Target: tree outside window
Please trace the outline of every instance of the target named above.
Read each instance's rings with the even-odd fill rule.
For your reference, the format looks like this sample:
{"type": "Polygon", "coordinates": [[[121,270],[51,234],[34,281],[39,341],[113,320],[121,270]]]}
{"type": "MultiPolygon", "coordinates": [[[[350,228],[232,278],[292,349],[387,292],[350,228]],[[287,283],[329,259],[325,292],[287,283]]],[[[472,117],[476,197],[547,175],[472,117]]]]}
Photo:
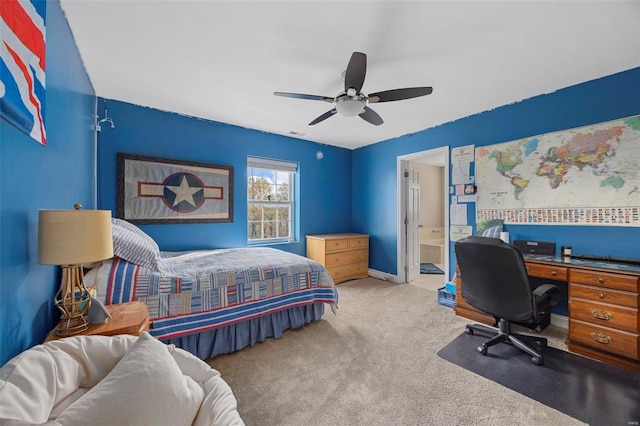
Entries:
{"type": "Polygon", "coordinates": [[[271,167],[252,167],[249,160],[248,175],[248,244],[283,242],[293,241],[293,185],[295,171],[281,170],[271,167]]]}

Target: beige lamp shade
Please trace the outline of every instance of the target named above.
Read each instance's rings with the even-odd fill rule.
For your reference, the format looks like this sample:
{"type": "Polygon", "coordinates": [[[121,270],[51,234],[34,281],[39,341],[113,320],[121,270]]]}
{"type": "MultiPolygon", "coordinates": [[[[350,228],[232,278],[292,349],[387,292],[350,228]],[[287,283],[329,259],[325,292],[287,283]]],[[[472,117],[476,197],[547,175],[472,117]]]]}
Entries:
{"type": "Polygon", "coordinates": [[[54,265],[77,265],[107,259],[113,257],[113,249],[111,223],[111,210],[79,210],[40,210],[38,222],[38,263],[54,265]]]}

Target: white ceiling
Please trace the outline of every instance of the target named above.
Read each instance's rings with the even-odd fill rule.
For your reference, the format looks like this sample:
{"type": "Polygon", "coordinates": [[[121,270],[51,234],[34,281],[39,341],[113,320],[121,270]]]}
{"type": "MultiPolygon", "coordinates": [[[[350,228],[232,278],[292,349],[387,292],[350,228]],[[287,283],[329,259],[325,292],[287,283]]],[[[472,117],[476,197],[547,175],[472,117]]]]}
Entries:
{"type": "Polygon", "coordinates": [[[562,88],[640,66],[640,1],[301,1],[262,1],[60,0],[97,96],[283,135],[299,132],[298,138],[352,149],[419,131],[457,119],[562,88]],[[335,97],[343,88],[341,76],[354,50],[367,53],[368,66],[363,93],[415,86],[433,86],[432,95],[407,100],[370,105],[386,122],[376,127],[357,117],[334,116],[312,127],[307,123],[332,108],[330,103],[273,96],[274,90],[335,97]]]}

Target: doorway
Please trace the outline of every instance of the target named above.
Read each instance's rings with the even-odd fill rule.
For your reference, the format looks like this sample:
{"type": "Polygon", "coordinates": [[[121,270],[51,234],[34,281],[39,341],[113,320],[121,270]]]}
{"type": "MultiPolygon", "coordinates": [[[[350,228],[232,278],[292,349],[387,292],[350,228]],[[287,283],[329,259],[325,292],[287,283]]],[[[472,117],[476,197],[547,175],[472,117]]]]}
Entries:
{"type": "Polygon", "coordinates": [[[427,150],[397,157],[398,185],[397,257],[398,272],[397,277],[399,282],[412,282],[417,276],[415,263],[419,262],[427,256],[444,271],[443,281],[447,281],[449,275],[449,146],[427,150]],[[434,186],[426,181],[434,170],[441,169],[441,185],[434,186]],[[431,246],[431,240],[422,246],[420,242],[426,239],[441,240],[442,245],[440,249],[431,246]],[[419,189],[415,188],[416,176],[422,171],[423,176],[419,189]],[[423,206],[418,214],[418,219],[414,218],[416,205],[423,206]],[[440,215],[435,224],[433,215],[440,215]],[[435,212],[430,208],[437,204],[435,212]],[[419,202],[414,199],[418,196],[419,202]],[[430,204],[429,200],[435,201],[430,204]]]}

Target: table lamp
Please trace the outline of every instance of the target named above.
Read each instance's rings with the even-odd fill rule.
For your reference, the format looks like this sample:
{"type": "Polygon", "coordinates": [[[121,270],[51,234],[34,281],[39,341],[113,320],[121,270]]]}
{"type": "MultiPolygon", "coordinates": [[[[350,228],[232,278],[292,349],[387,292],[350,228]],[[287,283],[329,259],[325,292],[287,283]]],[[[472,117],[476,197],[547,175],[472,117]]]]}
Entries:
{"type": "Polygon", "coordinates": [[[62,319],[54,332],[59,336],[69,336],[82,332],[88,328],[87,312],[90,305],[90,295],[84,283],[82,264],[103,260],[113,257],[112,233],[111,228],[111,210],[81,210],[81,205],[76,204],[75,210],[39,210],[38,221],[38,263],[50,265],[61,265],[62,271],[62,280],[60,288],[55,296],[55,304],[62,313],[62,319]]]}

